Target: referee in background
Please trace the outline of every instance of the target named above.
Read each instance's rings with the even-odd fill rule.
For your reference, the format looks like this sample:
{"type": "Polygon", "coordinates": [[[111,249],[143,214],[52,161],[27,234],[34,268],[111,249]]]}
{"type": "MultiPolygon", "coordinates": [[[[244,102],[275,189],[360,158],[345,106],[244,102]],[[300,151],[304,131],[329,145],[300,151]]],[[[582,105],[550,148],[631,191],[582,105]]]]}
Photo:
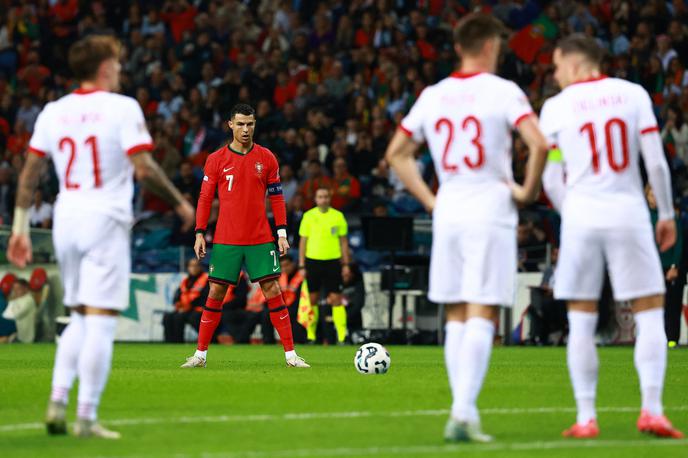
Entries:
{"type": "Polygon", "coordinates": [[[316,207],[304,213],[299,230],[300,239],[299,248],[299,268],[306,278],[310,299],[315,315],[315,324],[313,328],[308,330],[308,341],[315,341],[319,313],[318,308],[321,291],[325,294],[327,304],[332,307],[332,319],[336,330],[338,343],[344,343],[347,333],[347,313],[342,301],[342,290],[343,280],[347,280],[351,276],[347,235],[348,226],[343,213],[331,207],[331,189],[321,186],[316,190],[315,197],[316,207]]]}

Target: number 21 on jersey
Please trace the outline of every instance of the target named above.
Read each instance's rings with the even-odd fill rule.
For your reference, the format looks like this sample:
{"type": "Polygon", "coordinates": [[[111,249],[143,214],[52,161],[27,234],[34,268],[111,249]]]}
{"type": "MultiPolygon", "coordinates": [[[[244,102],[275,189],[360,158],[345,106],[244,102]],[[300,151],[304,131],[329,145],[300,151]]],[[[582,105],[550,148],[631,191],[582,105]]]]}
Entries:
{"type": "MultiPolygon", "coordinates": [[[[79,189],[81,184],[72,182],[70,176],[75,160],[77,160],[77,145],[74,139],[70,137],[64,137],[59,140],[59,150],[63,153],[69,153],[64,181],[66,189],[79,189]]],[[[85,146],[91,149],[91,157],[93,165],[94,187],[97,188],[101,187],[102,183],[100,171],[99,155],[97,143],[97,138],[94,136],[89,136],[84,142],[85,146]]]]}

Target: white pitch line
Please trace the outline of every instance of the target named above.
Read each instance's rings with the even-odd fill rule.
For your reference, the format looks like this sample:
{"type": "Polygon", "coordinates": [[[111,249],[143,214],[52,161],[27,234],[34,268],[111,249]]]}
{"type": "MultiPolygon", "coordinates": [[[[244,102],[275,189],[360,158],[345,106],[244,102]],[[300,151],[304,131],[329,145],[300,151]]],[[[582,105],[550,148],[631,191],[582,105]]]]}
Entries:
{"type": "MultiPolygon", "coordinates": [[[[296,421],[320,419],[338,419],[379,417],[392,418],[422,416],[441,416],[448,415],[449,410],[441,409],[439,410],[414,410],[385,412],[361,411],[339,412],[311,412],[276,414],[235,415],[207,416],[193,416],[119,419],[111,420],[104,420],[103,423],[113,426],[127,426],[161,424],[217,423],[254,422],[285,421],[296,421]]],[[[480,411],[481,415],[503,415],[572,413],[577,410],[573,407],[540,407],[538,408],[487,408],[480,411]]],[[[44,423],[32,423],[10,424],[0,425],[0,432],[7,432],[40,429],[44,428],[44,423]]],[[[621,407],[599,407],[596,411],[606,413],[617,413],[636,412],[640,409],[636,407],[619,406],[621,407]]],[[[688,405],[665,407],[667,411],[688,411],[688,405]]]]}
{"type": "MultiPolygon", "coordinates": [[[[644,447],[676,447],[688,445],[688,439],[676,440],[668,440],[648,439],[646,440],[568,440],[481,444],[425,445],[417,446],[387,446],[332,448],[304,449],[218,453],[201,452],[197,454],[175,454],[173,458],[290,458],[370,456],[385,455],[405,455],[418,456],[429,454],[483,453],[496,452],[548,450],[577,449],[587,449],[643,446],[644,447]]],[[[132,458],[140,455],[124,455],[117,458],[132,458]]],[[[98,458],[107,458],[106,454],[98,458]]]]}

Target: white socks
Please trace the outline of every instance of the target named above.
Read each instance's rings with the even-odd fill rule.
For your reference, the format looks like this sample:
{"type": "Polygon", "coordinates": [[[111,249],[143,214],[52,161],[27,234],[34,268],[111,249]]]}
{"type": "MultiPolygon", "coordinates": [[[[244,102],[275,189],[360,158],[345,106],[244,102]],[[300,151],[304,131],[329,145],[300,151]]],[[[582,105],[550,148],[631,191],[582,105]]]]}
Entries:
{"type": "Polygon", "coordinates": [[[60,337],[56,352],[52,383],[51,401],[67,404],[68,400],[68,394],[71,389],[77,373],[77,368],[79,356],[85,336],[85,323],[84,316],[73,311],[70,316],[70,321],[60,337]]]}
{"type": "Polygon", "coordinates": [[[599,314],[576,311],[568,311],[569,333],[567,348],[567,361],[577,407],[577,423],[584,424],[596,418],[595,405],[596,388],[599,365],[595,343],[595,331],[599,314]]]}
{"type": "MultiPolygon", "coordinates": [[[[477,401],[489,363],[495,329],[493,321],[484,318],[474,317],[467,320],[463,329],[463,337],[460,336],[461,331],[454,327],[452,338],[457,338],[460,342],[457,360],[452,360],[448,365],[449,370],[455,363],[456,372],[453,378],[450,374],[450,383],[453,383],[453,402],[451,412],[452,417],[456,420],[475,423],[480,421],[477,406],[477,401]]],[[[446,333],[448,340],[450,332],[446,333]]]]}
{"type": "Polygon", "coordinates": [[[207,355],[207,350],[202,351],[200,350],[196,350],[194,356],[201,358],[205,360],[207,355]]]}
{"type": "Polygon", "coordinates": [[[640,312],[634,315],[637,335],[635,345],[634,359],[640,382],[642,402],[642,409],[646,410],[653,415],[663,415],[662,400],[662,393],[667,362],[667,340],[664,325],[664,309],[657,308],[640,312]]]}
{"type": "Polygon", "coordinates": [[[91,420],[95,420],[97,416],[97,408],[110,371],[113,349],[113,344],[117,323],[117,317],[101,315],[86,315],[85,320],[86,333],[78,363],[79,387],[78,399],[79,403],[77,412],[79,418],[91,420]]]}
{"type": "Polygon", "coordinates": [[[445,363],[450,386],[454,399],[456,396],[456,379],[458,375],[459,365],[459,352],[465,329],[465,323],[457,321],[448,321],[445,326],[444,349],[445,363]]]}
{"type": "Polygon", "coordinates": [[[296,357],[297,355],[294,349],[290,351],[286,351],[285,354],[285,359],[288,360],[296,357]]]}

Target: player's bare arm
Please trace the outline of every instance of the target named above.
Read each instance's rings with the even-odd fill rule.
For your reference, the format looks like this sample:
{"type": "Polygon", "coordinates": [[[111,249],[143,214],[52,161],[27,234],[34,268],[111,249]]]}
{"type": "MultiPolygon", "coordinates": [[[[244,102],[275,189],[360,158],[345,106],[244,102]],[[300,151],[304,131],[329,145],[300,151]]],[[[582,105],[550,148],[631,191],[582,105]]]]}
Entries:
{"type": "Polygon", "coordinates": [[[351,276],[348,239],[347,236],[340,236],[340,242],[342,269],[342,277],[345,282],[350,280],[351,276]]]}
{"type": "Polygon", "coordinates": [[[537,116],[532,115],[519,123],[518,130],[529,149],[529,154],[527,163],[524,184],[521,186],[515,184],[512,188],[512,193],[514,198],[518,203],[527,204],[533,202],[537,197],[540,191],[541,180],[547,159],[548,152],[546,139],[538,127],[537,116]]]}
{"type": "Polygon", "coordinates": [[[415,153],[419,147],[419,145],[398,129],[394,135],[389,145],[385,156],[387,161],[399,177],[411,194],[415,196],[422,204],[428,212],[432,212],[435,205],[436,197],[422,178],[415,161],[415,153]]]}
{"type": "Polygon", "coordinates": [[[174,210],[182,220],[182,230],[185,231],[191,228],[194,223],[194,210],[190,203],[185,200],[181,194],[170,181],[160,167],[155,161],[150,153],[146,152],[141,152],[130,157],[135,169],[135,173],[137,178],[143,185],[147,189],[151,191],[173,206],[174,210]]]}
{"type": "Polygon", "coordinates": [[[301,236],[299,242],[299,252],[298,263],[299,269],[305,276],[307,272],[305,268],[305,257],[306,249],[308,241],[306,236],[301,236]]]}
{"type": "Polygon", "coordinates": [[[7,258],[15,266],[22,268],[32,261],[32,247],[29,235],[29,222],[28,211],[32,201],[32,198],[39,183],[40,174],[45,162],[42,157],[35,154],[28,154],[26,162],[19,178],[12,230],[8,245],[7,258]]]}

